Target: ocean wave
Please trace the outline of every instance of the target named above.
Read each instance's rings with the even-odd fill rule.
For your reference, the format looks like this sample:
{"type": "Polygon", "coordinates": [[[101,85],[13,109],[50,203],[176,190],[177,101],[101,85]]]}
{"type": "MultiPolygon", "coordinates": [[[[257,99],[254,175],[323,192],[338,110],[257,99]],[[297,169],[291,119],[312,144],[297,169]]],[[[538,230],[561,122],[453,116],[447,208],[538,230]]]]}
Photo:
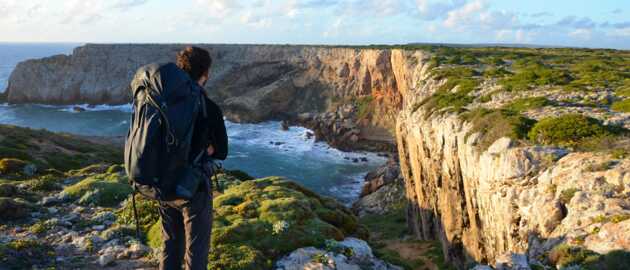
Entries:
{"type": "Polygon", "coordinates": [[[99,105],[79,104],[75,105],[66,105],[62,106],[46,105],[42,105],[54,108],[59,108],[61,111],[72,112],[72,113],[81,112],[76,110],[77,107],[84,111],[119,111],[132,113],[132,104],[112,105],[99,105]]]}

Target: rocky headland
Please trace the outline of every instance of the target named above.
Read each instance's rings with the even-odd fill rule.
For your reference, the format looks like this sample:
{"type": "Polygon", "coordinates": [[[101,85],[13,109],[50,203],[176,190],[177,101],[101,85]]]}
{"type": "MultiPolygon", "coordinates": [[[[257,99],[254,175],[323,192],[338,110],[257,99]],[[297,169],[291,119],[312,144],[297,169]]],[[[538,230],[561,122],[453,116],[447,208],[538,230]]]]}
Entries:
{"type": "MultiPolygon", "coordinates": [[[[440,267],[488,269],[489,265],[498,269],[547,269],[573,266],[589,269],[624,269],[629,267],[630,235],[630,98],[630,55],[627,51],[566,49],[450,48],[446,47],[360,48],[337,47],[241,45],[202,45],[210,50],[216,61],[207,91],[225,110],[229,120],[251,122],[279,119],[313,128],[315,136],[343,149],[397,150],[397,160],[370,174],[362,199],[353,206],[369,229],[386,229],[370,237],[379,246],[400,248],[401,244],[419,246],[415,251],[401,252],[393,259],[383,249],[375,254],[393,261],[416,257],[423,261],[422,243],[440,243],[440,267]],[[406,229],[390,229],[389,225],[402,223],[406,229]]],[[[128,83],[136,68],[148,62],[171,60],[180,45],[90,45],[76,48],[71,56],[57,56],[20,63],[10,78],[6,99],[13,103],[33,102],[59,104],[94,103],[120,104],[128,101],[128,83]]],[[[347,263],[353,259],[312,256],[312,250],[304,249],[288,257],[298,264],[306,257],[316,258],[320,266],[347,263]]],[[[248,249],[248,258],[255,263],[278,258],[279,253],[267,253],[244,242],[238,249],[248,249]]],[[[317,214],[308,216],[330,224],[343,233],[331,238],[338,239],[361,232],[317,214]]],[[[264,216],[237,199],[237,203],[225,210],[264,216]]],[[[246,183],[279,183],[274,178],[246,183]]],[[[400,265],[410,269],[423,268],[401,261],[400,265]]],[[[342,209],[333,216],[353,216],[342,209]]],[[[342,246],[357,242],[351,237],[342,246]]],[[[309,208],[320,212],[316,203],[309,208]]]]}

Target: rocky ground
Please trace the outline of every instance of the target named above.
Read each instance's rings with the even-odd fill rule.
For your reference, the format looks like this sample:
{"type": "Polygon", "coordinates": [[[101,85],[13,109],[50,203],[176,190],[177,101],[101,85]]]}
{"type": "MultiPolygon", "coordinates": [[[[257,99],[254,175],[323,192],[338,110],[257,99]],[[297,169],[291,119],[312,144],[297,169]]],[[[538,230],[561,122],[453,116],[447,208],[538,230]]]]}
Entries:
{"type": "MultiPolygon", "coordinates": [[[[77,169],[56,170],[38,159],[49,151],[44,148],[15,147],[10,136],[0,137],[0,144],[7,153],[29,153],[17,158],[0,158],[0,269],[96,269],[152,269],[156,267],[156,258],[161,236],[155,203],[138,197],[141,237],[136,237],[130,201],[131,192],[122,166],[103,161],[77,169]]],[[[241,172],[227,172],[218,176],[225,189],[224,193],[215,193],[214,204],[215,220],[209,266],[213,269],[354,269],[404,269],[378,258],[387,258],[379,248],[372,250],[370,232],[361,219],[333,199],[322,197],[288,180],[276,177],[255,180],[241,172]]],[[[372,183],[364,192],[364,199],[389,189],[398,177],[395,161],[369,175],[372,183]]],[[[59,152],[68,150],[28,129],[15,129],[13,135],[28,142],[35,141],[56,147],[59,152]]],[[[390,212],[389,206],[367,204],[366,211],[360,205],[354,208],[361,213],[390,212]]],[[[65,135],[66,142],[84,143],[82,138],[65,135]]]]}

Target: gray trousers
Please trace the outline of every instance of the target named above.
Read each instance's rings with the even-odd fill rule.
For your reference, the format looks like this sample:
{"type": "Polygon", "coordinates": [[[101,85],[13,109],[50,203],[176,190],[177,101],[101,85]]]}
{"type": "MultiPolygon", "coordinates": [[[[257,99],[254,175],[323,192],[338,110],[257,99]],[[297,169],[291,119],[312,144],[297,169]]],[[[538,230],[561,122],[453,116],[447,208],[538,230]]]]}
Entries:
{"type": "Polygon", "coordinates": [[[207,265],[209,252],[209,244],[212,227],[212,203],[211,196],[205,189],[201,188],[191,200],[178,200],[161,202],[160,213],[162,224],[163,247],[160,258],[159,269],[164,270],[177,270],[182,269],[182,262],[187,270],[196,270],[207,269],[207,265]]]}

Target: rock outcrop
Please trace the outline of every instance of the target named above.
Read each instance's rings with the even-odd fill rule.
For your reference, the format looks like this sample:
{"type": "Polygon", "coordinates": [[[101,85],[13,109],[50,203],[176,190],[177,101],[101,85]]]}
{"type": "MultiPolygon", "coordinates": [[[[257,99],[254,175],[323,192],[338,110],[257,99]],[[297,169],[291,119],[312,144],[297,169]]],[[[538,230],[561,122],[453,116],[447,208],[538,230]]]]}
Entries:
{"type": "Polygon", "coordinates": [[[405,178],[406,196],[409,202],[408,223],[414,234],[421,239],[438,239],[442,242],[444,255],[460,269],[472,261],[496,265],[505,257],[524,258],[530,263],[538,263],[551,248],[562,242],[580,245],[604,254],[614,250],[630,250],[626,224],[630,211],[628,193],[630,189],[630,160],[614,158],[610,154],[587,152],[572,152],[559,148],[519,144],[508,137],[497,139],[486,150],[478,145],[482,134],[473,129],[473,125],[455,112],[433,112],[416,104],[439,89],[443,82],[433,79],[424,65],[416,68],[421,71],[418,86],[403,96],[404,104],[397,120],[396,134],[402,174],[405,178]]]}
{"type": "MultiPolygon", "coordinates": [[[[351,99],[363,96],[378,96],[373,105],[380,110],[374,120],[380,126],[393,126],[396,110],[402,103],[398,82],[400,73],[396,72],[395,51],[387,50],[363,50],[348,48],[305,46],[225,45],[198,45],[209,50],[214,60],[211,78],[206,88],[211,97],[219,103],[230,120],[254,122],[293,115],[303,112],[322,112],[335,105],[335,101],[351,99]]],[[[89,44],[75,49],[71,55],[60,55],[19,63],[11,75],[7,91],[9,103],[84,104],[121,104],[129,102],[129,83],[137,68],[147,63],[173,61],[176,53],[184,45],[130,44],[105,45],[89,44]]]]}
{"type": "Polygon", "coordinates": [[[365,241],[355,238],[349,237],[339,242],[329,243],[328,250],[323,250],[312,247],[307,247],[298,249],[281,259],[276,264],[276,270],[299,270],[310,269],[333,270],[358,270],[362,269],[385,270],[402,270],[402,267],[392,265],[379,259],[374,256],[370,247],[365,241]]]}

